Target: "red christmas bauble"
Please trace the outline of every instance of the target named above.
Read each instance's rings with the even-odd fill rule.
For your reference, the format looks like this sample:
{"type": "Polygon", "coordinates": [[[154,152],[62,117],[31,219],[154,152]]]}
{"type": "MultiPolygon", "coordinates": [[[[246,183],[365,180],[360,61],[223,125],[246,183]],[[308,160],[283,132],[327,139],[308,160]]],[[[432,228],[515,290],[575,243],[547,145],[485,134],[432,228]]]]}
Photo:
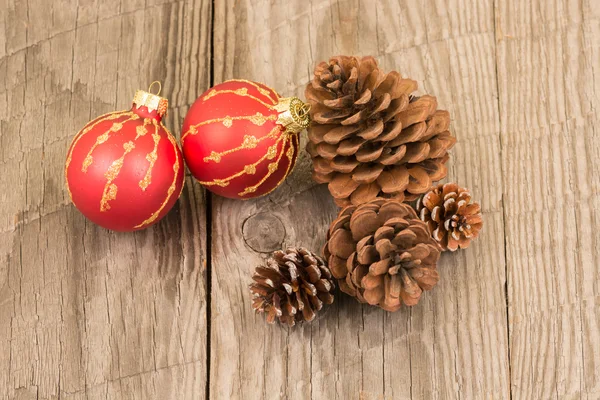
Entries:
{"type": "Polygon", "coordinates": [[[176,141],[163,125],[161,120],[166,111],[167,99],[144,91],[137,91],[132,109],[103,115],[88,123],[75,137],[68,152],[65,167],[65,176],[70,197],[75,206],[91,221],[103,227],[118,231],[133,231],[145,228],[159,221],[172,208],[179,196],[183,187],[184,169],[182,156],[176,141]]]}
{"type": "Polygon", "coordinates": [[[307,127],[309,122],[308,106],[296,97],[282,98],[272,89],[262,84],[244,80],[230,80],[215,86],[200,96],[192,106],[186,116],[182,130],[182,147],[187,166],[195,178],[210,191],[225,197],[241,199],[247,199],[264,195],[274,190],[288,175],[295,164],[299,145],[298,133],[307,127]]]}

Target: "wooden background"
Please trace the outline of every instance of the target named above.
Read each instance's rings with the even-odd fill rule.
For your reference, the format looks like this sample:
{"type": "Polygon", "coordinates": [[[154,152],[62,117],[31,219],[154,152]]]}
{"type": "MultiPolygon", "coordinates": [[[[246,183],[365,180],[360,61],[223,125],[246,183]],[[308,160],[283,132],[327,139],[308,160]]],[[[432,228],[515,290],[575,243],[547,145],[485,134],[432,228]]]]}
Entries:
{"type": "Polygon", "coordinates": [[[0,399],[18,399],[596,399],[600,398],[600,29],[600,0],[77,0],[0,0],[0,399]],[[159,78],[172,107],[166,123],[178,137],[187,108],[205,89],[228,78],[239,77],[266,82],[284,95],[302,95],[315,63],[338,54],[375,55],[386,70],[395,69],[419,82],[420,92],[433,94],[452,115],[452,129],[458,140],[450,161],[449,178],[470,188],[483,207],[486,224],[479,240],[469,250],[441,257],[441,283],[415,307],[389,314],[342,296],[313,324],[291,329],[267,325],[252,313],[247,288],[252,270],[269,252],[286,245],[302,245],[318,251],[336,210],[325,187],[310,182],[310,163],[305,154],[290,179],[272,195],[255,201],[233,201],[209,195],[189,177],[180,202],[160,224],[135,234],[111,233],[88,222],[70,203],[63,182],[63,163],[71,138],[87,121],[100,114],[129,107],[134,91],[159,78]]]}

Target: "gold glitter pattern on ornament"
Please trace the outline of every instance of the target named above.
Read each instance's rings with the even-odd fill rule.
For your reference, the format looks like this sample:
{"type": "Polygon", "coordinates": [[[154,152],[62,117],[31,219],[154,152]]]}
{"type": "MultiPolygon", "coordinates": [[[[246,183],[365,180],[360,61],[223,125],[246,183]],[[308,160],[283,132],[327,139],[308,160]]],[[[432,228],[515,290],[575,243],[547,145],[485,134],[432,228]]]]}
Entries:
{"type": "Polygon", "coordinates": [[[229,181],[227,181],[223,179],[215,179],[213,182],[213,184],[221,187],[225,187],[229,185],[229,181]]]}
{"type": "Polygon", "coordinates": [[[152,137],[154,141],[154,147],[151,153],[146,154],[146,159],[149,163],[149,166],[144,178],[139,182],[139,186],[144,192],[151,182],[153,168],[158,157],[157,154],[158,145],[160,140],[160,136],[158,133],[158,125],[155,121],[155,131],[152,137]]]}
{"type": "Polygon", "coordinates": [[[232,126],[234,121],[243,120],[249,121],[255,125],[260,126],[264,125],[268,121],[276,121],[279,116],[275,114],[266,116],[257,112],[256,114],[247,116],[237,116],[233,117],[229,116],[207,120],[194,125],[191,125],[187,131],[182,135],[181,140],[182,142],[189,135],[196,135],[198,132],[197,128],[206,125],[214,123],[221,123],[228,128],[232,126]]]}
{"type": "Polygon", "coordinates": [[[87,173],[88,168],[93,162],[92,152],[101,144],[105,143],[110,137],[110,133],[114,133],[118,132],[122,129],[124,124],[130,121],[139,119],[138,115],[134,113],[130,113],[129,118],[121,122],[114,122],[110,128],[105,132],[97,137],[96,141],[87,154],[82,164],[82,169],[80,170],[84,173],[87,173]]]}
{"type": "Polygon", "coordinates": [[[253,136],[245,136],[243,142],[241,146],[242,148],[247,149],[255,148],[259,142],[257,138],[253,136]]]}
{"type": "MultiPolygon", "coordinates": [[[[248,120],[254,124],[254,125],[261,126],[267,121],[267,117],[257,112],[255,115],[251,116],[248,120]]],[[[275,116],[273,115],[268,118],[272,120],[272,118],[270,118],[275,116]]]]}
{"type": "Polygon", "coordinates": [[[225,82],[237,82],[249,84],[253,86],[263,95],[267,97],[274,102],[274,104],[278,102],[279,97],[276,91],[266,85],[263,85],[271,90],[271,91],[265,89],[256,83],[255,82],[243,79],[232,79],[225,82]],[[273,94],[277,97],[274,99],[271,94],[273,94]]]}
{"type": "MultiPolygon", "coordinates": [[[[288,135],[282,135],[283,138],[282,147],[278,157],[276,161],[269,164],[268,167],[268,173],[256,184],[252,186],[247,187],[241,192],[237,194],[240,196],[244,196],[248,194],[253,193],[277,170],[282,157],[284,153],[285,146],[287,143],[288,135]]],[[[268,158],[272,159],[276,156],[277,152],[277,145],[269,147],[269,153],[267,153],[268,158]]]]}
{"type": "MultiPolygon", "coordinates": [[[[204,158],[203,161],[206,162],[212,161],[216,163],[220,162],[222,157],[229,154],[245,149],[253,149],[262,141],[269,138],[274,139],[281,135],[281,128],[277,125],[266,135],[260,138],[256,138],[255,136],[245,135],[241,145],[223,152],[218,152],[212,151],[210,155],[204,158]]],[[[270,158],[272,158],[276,155],[274,155],[270,158]]]]}
{"type": "Polygon", "coordinates": [[[193,125],[189,127],[188,131],[184,133],[181,137],[181,138],[182,143],[184,139],[188,134],[192,135],[196,135],[198,133],[197,126],[195,125],[193,125]]]}
{"type": "Polygon", "coordinates": [[[294,147],[290,146],[287,151],[286,154],[286,155],[290,161],[292,159],[294,152],[294,147]]]}
{"type": "Polygon", "coordinates": [[[242,149],[252,149],[256,147],[260,140],[255,137],[250,135],[246,135],[241,145],[233,149],[220,153],[212,151],[210,155],[204,158],[204,162],[214,161],[214,162],[218,163],[221,161],[221,157],[225,155],[229,154],[242,149]]]}
{"type": "Polygon", "coordinates": [[[136,135],[135,140],[136,140],[140,137],[145,136],[148,132],[146,125],[150,124],[151,123],[151,119],[149,118],[145,118],[144,121],[143,125],[139,126],[136,127],[136,135]]]}
{"type": "Polygon", "coordinates": [[[247,165],[240,171],[228,177],[221,179],[216,179],[212,181],[199,181],[200,184],[207,186],[219,186],[223,187],[228,186],[229,182],[234,179],[248,173],[253,170],[256,171],[256,168],[259,164],[268,159],[272,159],[276,156],[279,143],[283,140],[284,142],[282,146],[284,146],[286,141],[286,135],[280,135],[276,141],[260,159],[254,163],[247,165]]]}
{"type": "Polygon", "coordinates": [[[211,154],[203,159],[204,162],[213,161],[218,164],[221,160],[221,155],[218,153],[214,151],[212,151],[211,154]]]}
{"type": "MultiPolygon", "coordinates": [[[[135,227],[137,229],[152,224],[158,217],[168,203],[176,188],[177,184],[177,179],[179,171],[180,166],[179,165],[180,162],[178,149],[176,141],[172,135],[161,122],[160,124],[162,128],[166,131],[168,139],[172,145],[176,158],[173,166],[174,176],[173,180],[170,186],[167,191],[167,195],[165,199],[157,211],[154,212],[151,216],[135,227]]],[[[180,189],[179,196],[181,193],[180,189]]]]}
{"type": "MultiPolygon", "coordinates": [[[[276,145],[269,147],[269,148],[267,152],[267,157],[270,161],[271,160],[277,155],[277,146],[276,145]]],[[[284,143],[285,143],[287,139],[284,139],[284,143]]]]}
{"type": "Polygon", "coordinates": [[[297,135],[292,135],[291,137],[290,146],[286,152],[286,155],[288,159],[288,163],[285,174],[283,176],[280,180],[274,187],[264,194],[265,195],[269,194],[274,191],[278,187],[279,187],[288,176],[292,167],[293,163],[292,162],[295,151],[295,148],[299,146],[298,140],[299,140],[297,135]]]}
{"type": "Polygon", "coordinates": [[[117,132],[121,130],[123,126],[123,123],[119,122],[115,122],[111,127],[109,130],[111,132],[117,132]]]}
{"type": "Polygon", "coordinates": [[[71,144],[65,164],[64,171],[65,181],[70,200],[74,203],[68,180],[68,169],[72,160],[72,156],[74,149],[81,138],[96,126],[101,123],[108,120],[113,120],[122,116],[132,114],[126,110],[104,114],[89,122],[76,134],[71,144]]]}
{"type": "Polygon", "coordinates": [[[214,89],[210,90],[208,94],[203,97],[202,102],[206,101],[216,96],[223,94],[234,94],[238,96],[247,97],[252,99],[260,103],[269,109],[273,109],[274,103],[270,104],[262,100],[255,96],[248,93],[248,89],[244,87],[244,88],[235,89],[235,90],[228,89],[218,90],[214,89]]]}
{"type": "Polygon", "coordinates": [[[118,159],[113,162],[104,175],[107,180],[104,188],[102,197],[100,203],[100,211],[104,212],[110,209],[109,201],[116,199],[118,187],[112,182],[116,179],[120,172],[124,162],[125,156],[135,148],[134,142],[130,141],[123,144],[124,151],[123,155],[118,159]]]}
{"type": "Polygon", "coordinates": [[[68,166],[69,167],[72,160],[72,154],[75,147],[79,140],[96,126],[104,121],[113,120],[125,115],[130,115],[134,113],[126,111],[121,111],[119,112],[109,113],[98,117],[94,120],[89,122],[75,137],[73,141],[65,163],[65,177],[68,166]]]}
{"type": "Polygon", "coordinates": [[[240,96],[244,96],[248,94],[248,92],[247,88],[238,88],[240,89],[230,90],[219,90],[213,89],[203,98],[203,102],[219,94],[226,93],[230,93],[235,94],[240,96]]]}
{"type": "Polygon", "coordinates": [[[226,117],[223,121],[223,125],[228,128],[232,126],[233,124],[233,119],[230,117],[226,117]]]}
{"type": "Polygon", "coordinates": [[[102,210],[103,212],[111,208],[108,204],[109,201],[116,199],[118,188],[116,184],[112,183],[105,189],[105,193],[103,194],[103,198],[106,204],[106,209],[102,210]]]}

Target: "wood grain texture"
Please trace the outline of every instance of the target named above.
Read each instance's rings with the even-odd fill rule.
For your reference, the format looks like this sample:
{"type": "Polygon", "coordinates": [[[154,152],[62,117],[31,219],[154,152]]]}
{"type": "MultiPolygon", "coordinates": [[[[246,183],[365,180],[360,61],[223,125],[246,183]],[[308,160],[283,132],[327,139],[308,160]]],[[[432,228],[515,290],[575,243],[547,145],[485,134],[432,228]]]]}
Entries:
{"type": "Polygon", "coordinates": [[[598,108],[600,104],[600,54],[598,50],[600,12],[597,1],[535,1],[527,4],[517,1],[498,1],[496,9],[496,28],[499,98],[505,195],[504,213],[506,224],[512,392],[516,398],[600,398],[600,370],[599,365],[600,322],[599,293],[600,239],[598,235],[600,175],[597,162],[600,149],[598,108]]]}
{"type": "Polygon", "coordinates": [[[597,0],[423,0],[129,0],[0,0],[0,375],[0,399],[378,399],[595,399],[600,397],[600,234],[600,117],[600,5],[597,0]],[[466,251],[443,255],[439,265],[441,283],[415,307],[390,314],[342,295],[312,323],[292,329],[268,325],[251,311],[248,287],[253,269],[274,250],[294,244],[320,251],[329,224],[338,212],[325,186],[316,186],[310,179],[310,162],[304,150],[292,176],[267,198],[241,202],[210,196],[190,177],[175,209],[158,225],[136,234],[114,234],[87,222],[69,202],[63,186],[63,163],[70,139],[87,121],[97,115],[129,106],[134,91],[159,78],[171,105],[166,125],[177,135],[188,107],[207,87],[233,77],[265,82],[283,95],[302,95],[316,63],[338,54],[375,55],[385,70],[395,69],[419,82],[419,91],[437,96],[440,107],[450,110],[457,143],[451,153],[448,178],[468,187],[483,206],[485,224],[482,236],[466,251]]]}
{"type": "Polygon", "coordinates": [[[0,250],[0,399],[204,398],[206,381],[205,203],[203,190],[189,181],[176,208],[156,227],[133,234],[112,233],[87,222],[70,203],[64,185],[63,168],[65,156],[72,137],[86,122],[97,115],[129,107],[135,90],[158,78],[163,79],[163,92],[172,102],[167,124],[170,128],[179,127],[189,104],[209,85],[210,2],[201,0],[180,2],[122,1],[6,1],[1,1],[0,56],[0,250]]]}
{"type": "Polygon", "coordinates": [[[323,244],[328,223],[337,212],[325,187],[310,187],[310,165],[305,155],[287,184],[263,200],[235,202],[217,198],[213,200],[211,367],[210,385],[212,398],[368,399],[509,397],[508,333],[505,288],[504,233],[499,120],[495,66],[494,4],[490,1],[471,8],[468,1],[439,2],[429,1],[409,5],[395,1],[365,1],[259,2],[215,1],[215,42],[214,83],[239,76],[268,83],[284,95],[302,95],[315,63],[337,54],[375,54],[385,69],[396,69],[419,82],[422,92],[437,95],[441,106],[453,114],[453,130],[459,139],[450,166],[450,178],[458,180],[482,200],[487,224],[483,238],[467,252],[444,256],[440,264],[442,283],[417,306],[391,315],[342,296],[317,322],[294,330],[265,326],[262,317],[252,315],[246,286],[254,266],[278,246],[303,245],[318,251],[323,244]],[[244,225],[263,214],[269,216],[285,229],[264,229],[261,246],[256,244],[258,234],[244,237],[244,225]]]}

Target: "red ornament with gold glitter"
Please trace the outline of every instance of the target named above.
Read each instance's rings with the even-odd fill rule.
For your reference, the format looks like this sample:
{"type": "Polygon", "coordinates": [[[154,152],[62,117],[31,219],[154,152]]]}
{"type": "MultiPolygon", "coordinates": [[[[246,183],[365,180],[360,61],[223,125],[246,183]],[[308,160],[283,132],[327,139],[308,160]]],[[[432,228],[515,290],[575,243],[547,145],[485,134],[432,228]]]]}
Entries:
{"type": "Polygon", "coordinates": [[[295,164],[299,145],[298,133],[309,125],[308,105],[296,97],[282,98],[272,89],[262,84],[244,80],[229,80],[210,89],[200,96],[190,109],[184,121],[181,140],[186,164],[196,179],[209,190],[221,196],[239,199],[247,199],[261,196],[271,192],[287,177],[295,164]]]}
{"type": "Polygon", "coordinates": [[[168,105],[168,100],[151,93],[139,90],[135,95],[132,109],[103,115],[88,123],[75,137],[68,152],[65,168],[66,183],[72,202],[91,221],[103,227],[118,231],[133,231],[145,228],[159,221],[173,206],[180,194],[183,186],[184,169],[182,156],[176,141],[161,122],[168,105]]]}

